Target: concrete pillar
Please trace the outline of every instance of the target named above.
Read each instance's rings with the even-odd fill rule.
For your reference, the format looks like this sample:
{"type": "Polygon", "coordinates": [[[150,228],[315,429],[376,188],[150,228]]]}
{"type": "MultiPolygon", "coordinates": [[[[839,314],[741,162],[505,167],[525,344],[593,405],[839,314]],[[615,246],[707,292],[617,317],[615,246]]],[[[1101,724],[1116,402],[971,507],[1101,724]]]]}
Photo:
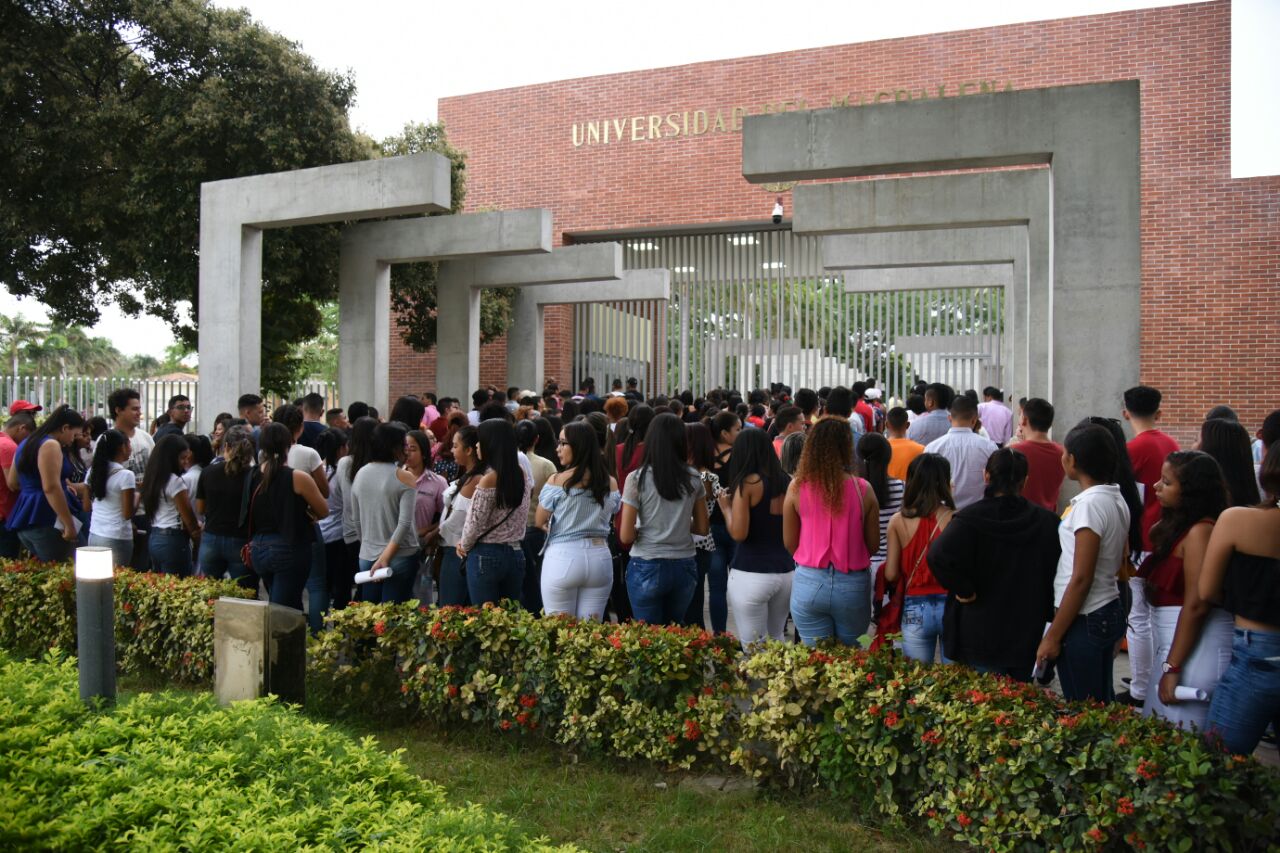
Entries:
{"type": "Polygon", "coordinates": [[[620,280],[605,280],[519,288],[514,301],[511,326],[507,336],[507,383],[540,392],[545,376],[545,334],[544,312],[547,305],[573,304],[630,301],[667,301],[670,297],[670,271],[665,269],[625,270],[620,280]]]}
{"type": "Polygon", "coordinates": [[[209,182],[201,185],[199,288],[198,300],[200,383],[196,411],[202,427],[212,427],[212,417],[219,411],[234,411],[239,394],[260,391],[261,313],[261,250],[263,229],[448,210],[450,203],[449,160],[432,152],[413,155],[209,182]]]}
{"type": "MultiPolygon", "coordinates": [[[[743,175],[753,183],[897,174],[908,172],[1051,163],[1051,263],[1053,295],[1049,326],[1054,342],[1051,375],[1052,399],[1064,425],[1099,411],[1113,411],[1123,389],[1137,382],[1140,351],[1140,94],[1137,80],[892,104],[747,117],[743,129],[743,175]]],[[[799,186],[796,197],[797,222],[801,193],[826,185],[799,186]]]]}

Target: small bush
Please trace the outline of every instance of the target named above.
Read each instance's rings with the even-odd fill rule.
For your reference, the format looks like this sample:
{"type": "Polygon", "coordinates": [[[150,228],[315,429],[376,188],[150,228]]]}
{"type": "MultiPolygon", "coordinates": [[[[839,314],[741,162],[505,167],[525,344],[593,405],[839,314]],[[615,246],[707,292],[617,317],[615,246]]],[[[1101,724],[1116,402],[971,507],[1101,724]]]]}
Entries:
{"type": "Polygon", "coordinates": [[[267,699],[219,708],[209,694],[145,694],[106,712],[87,709],[78,699],[75,662],[52,657],[43,662],[0,664],[0,799],[6,806],[0,822],[0,848],[11,850],[187,849],[198,850],[390,849],[395,850],[513,850],[550,849],[546,843],[526,837],[508,818],[450,801],[445,790],[410,773],[396,757],[385,754],[370,739],[359,743],[267,699]]]}
{"type": "MultiPolygon", "coordinates": [[[[118,670],[130,674],[155,674],[182,684],[211,684],[213,673],[213,604],[219,596],[254,598],[254,591],[243,589],[233,582],[118,570],[113,584],[118,670]]],[[[0,647],[35,656],[51,648],[76,649],[75,580],[71,565],[17,561],[5,561],[0,563],[0,647]]]]}

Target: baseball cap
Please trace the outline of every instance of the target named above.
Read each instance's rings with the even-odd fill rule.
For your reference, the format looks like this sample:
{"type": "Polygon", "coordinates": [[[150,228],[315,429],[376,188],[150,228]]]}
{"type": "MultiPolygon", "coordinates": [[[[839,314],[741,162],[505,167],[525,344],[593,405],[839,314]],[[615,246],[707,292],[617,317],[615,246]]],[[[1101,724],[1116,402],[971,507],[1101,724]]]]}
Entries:
{"type": "Polygon", "coordinates": [[[42,406],[34,404],[26,400],[15,400],[9,406],[9,411],[10,415],[22,412],[38,412],[43,410],[42,406]]]}

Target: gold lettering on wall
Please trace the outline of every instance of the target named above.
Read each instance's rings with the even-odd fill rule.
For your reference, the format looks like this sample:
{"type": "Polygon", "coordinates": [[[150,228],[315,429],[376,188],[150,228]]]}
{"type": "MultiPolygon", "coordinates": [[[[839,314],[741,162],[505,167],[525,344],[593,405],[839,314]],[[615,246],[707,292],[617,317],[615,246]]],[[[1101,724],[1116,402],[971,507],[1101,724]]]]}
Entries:
{"type": "MultiPolygon", "coordinates": [[[[752,107],[738,105],[684,109],[663,114],[655,113],[604,117],[571,123],[571,141],[574,148],[629,142],[636,143],[741,132],[744,118],[749,115],[763,115],[809,109],[805,99],[788,97],[764,102],[752,107]]],[[[829,108],[850,108],[879,103],[898,103],[1012,91],[1014,87],[1011,81],[986,80],[969,81],[956,84],[940,83],[935,87],[923,86],[917,88],[901,87],[829,95],[829,108]]]]}

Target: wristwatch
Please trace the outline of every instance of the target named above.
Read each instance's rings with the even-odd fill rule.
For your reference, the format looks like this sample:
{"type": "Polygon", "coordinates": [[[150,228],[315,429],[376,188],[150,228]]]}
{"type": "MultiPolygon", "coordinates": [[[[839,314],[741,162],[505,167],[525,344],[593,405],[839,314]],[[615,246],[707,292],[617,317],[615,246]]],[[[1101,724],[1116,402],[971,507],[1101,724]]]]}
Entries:
{"type": "Polygon", "coordinates": [[[1182,672],[1182,667],[1173,665],[1166,660],[1162,665],[1162,673],[1167,674],[1171,673],[1178,674],[1182,672]]]}

